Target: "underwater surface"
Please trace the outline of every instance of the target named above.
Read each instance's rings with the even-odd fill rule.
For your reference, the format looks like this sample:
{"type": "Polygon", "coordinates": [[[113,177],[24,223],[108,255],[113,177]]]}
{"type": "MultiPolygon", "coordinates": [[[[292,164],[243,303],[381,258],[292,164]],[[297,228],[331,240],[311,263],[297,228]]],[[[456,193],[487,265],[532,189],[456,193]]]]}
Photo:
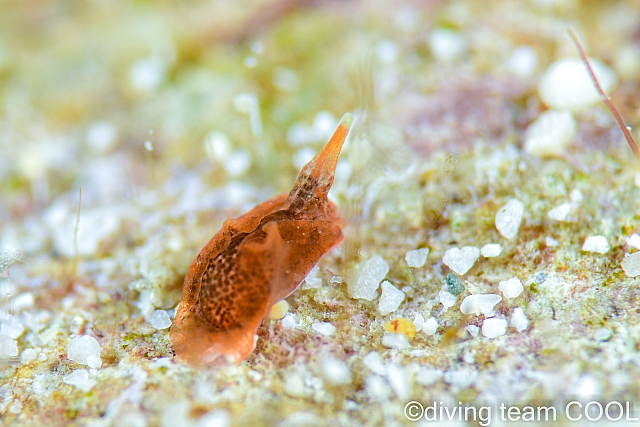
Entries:
{"type": "MultiPolygon", "coordinates": [[[[634,1],[316,1],[309,0],[45,2],[2,1],[0,12],[0,425],[157,426],[386,425],[444,422],[485,426],[516,422],[573,424],[594,419],[623,423],[640,417],[640,290],[640,167],[615,120],[598,95],[567,29],[571,26],[583,44],[597,78],[637,139],[640,116],[640,3],[634,1]],[[190,364],[175,352],[170,336],[189,266],[226,221],[291,190],[301,169],[326,144],[344,113],[352,112],[355,119],[338,160],[329,196],[345,223],[330,216],[345,237],[337,247],[329,244],[286,254],[300,286],[259,320],[253,350],[235,363],[190,364]],[[311,254],[327,252],[309,273],[311,254]]],[[[283,238],[284,229],[251,225],[259,244],[283,238]]],[[[252,267],[274,266],[274,278],[289,273],[282,262],[245,262],[252,267]]],[[[192,333],[184,344],[200,351],[202,337],[192,333]]]]}

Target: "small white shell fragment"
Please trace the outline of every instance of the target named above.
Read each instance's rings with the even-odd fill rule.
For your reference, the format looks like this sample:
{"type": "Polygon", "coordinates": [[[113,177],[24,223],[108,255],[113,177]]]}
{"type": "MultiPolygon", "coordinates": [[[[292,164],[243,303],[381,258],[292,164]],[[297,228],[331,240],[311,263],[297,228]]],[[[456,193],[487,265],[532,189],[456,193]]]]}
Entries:
{"type": "Polygon", "coordinates": [[[499,256],[502,250],[502,246],[499,244],[495,244],[491,243],[493,244],[487,244],[482,247],[480,251],[481,255],[486,258],[495,257],[499,256]]]}
{"type": "Polygon", "coordinates": [[[503,294],[505,298],[515,298],[519,296],[523,292],[524,288],[519,278],[515,277],[499,283],[499,289],[503,294]]]}
{"type": "Polygon", "coordinates": [[[171,319],[165,310],[155,310],[149,315],[147,319],[150,324],[156,329],[160,330],[169,328],[172,324],[171,319]]]}
{"type": "Polygon", "coordinates": [[[20,337],[25,329],[24,325],[14,316],[7,314],[3,320],[0,326],[0,335],[4,335],[9,337],[12,339],[16,339],[20,337]]]}
{"type": "Polygon", "coordinates": [[[538,64],[538,55],[532,47],[524,45],[517,47],[507,59],[506,64],[507,68],[513,73],[521,77],[529,77],[536,71],[538,64]]]}
{"type": "Polygon", "coordinates": [[[430,317],[430,318],[426,320],[422,329],[427,335],[434,335],[436,332],[438,328],[438,322],[436,318],[434,317],[430,317]]]}
{"type": "Polygon", "coordinates": [[[417,331],[418,330],[423,330],[423,328],[425,320],[421,313],[417,312],[414,318],[413,323],[417,331]]]}
{"type": "Polygon", "coordinates": [[[381,376],[385,376],[387,374],[387,370],[378,352],[374,351],[371,351],[362,359],[365,366],[375,373],[381,376]]]}
{"type": "Polygon", "coordinates": [[[572,189],[569,196],[571,200],[573,203],[577,203],[581,202],[584,198],[583,194],[579,188],[576,188],[572,189]]]}
{"type": "Polygon", "coordinates": [[[469,325],[468,327],[467,325],[467,330],[473,337],[477,337],[479,332],[479,327],[475,325],[469,325]]]}
{"type": "Polygon", "coordinates": [[[484,320],[482,327],[482,333],[485,337],[490,338],[494,338],[506,334],[508,324],[505,319],[490,318],[484,320]]]}
{"type": "Polygon", "coordinates": [[[30,292],[24,292],[14,297],[12,306],[14,313],[19,313],[22,311],[33,307],[35,300],[34,295],[30,292]]]}
{"type": "Polygon", "coordinates": [[[394,286],[388,281],[384,280],[381,285],[382,290],[382,294],[379,300],[378,309],[379,313],[383,315],[389,314],[397,310],[400,305],[405,298],[405,293],[394,286]]]}
{"type": "Polygon", "coordinates": [[[502,299],[501,295],[493,294],[476,294],[467,296],[460,305],[460,309],[463,314],[487,314],[492,312],[496,304],[498,304],[502,299]]]}
{"type": "Polygon", "coordinates": [[[634,233],[634,234],[627,238],[626,241],[627,245],[631,246],[637,249],[640,249],[640,237],[638,234],[634,233]]]}
{"type": "Polygon", "coordinates": [[[529,320],[521,307],[516,307],[513,312],[511,319],[511,326],[520,332],[521,332],[527,329],[529,324],[529,320]]]}
{"type": "Polygon", "coordinates": [[[413,250],[406,252],[405,259],[409,267],[417,268],[422,267],[425,263],[429,252],[429,248],[423,248],[419,249],[413,250]]]}
{"type": "Polygon", "coordinates": [[[302,291],[303,290],[320,288],[322,285],[322,279],[317,277],[319,270],[319,268],[316,264],[311,270],[307,276],[304,280],[301,286],[302,291]]]}
{"type": "Polygon", "coordinates": [[[446,310],[456,304],[457,299],[458,298],[449,292],[442,289],[439,293],[439,298],[445,309],[446,310]]]}
{"type": "Polygon", "coordinates": [[[287,313],[283,318],[281,322],[282,327],[289,329],[294,329],[299,325],[298,320],[296,315],[292,313],[287,313]]]}
{"type": "Polygon", "coordinates": [[[593,252],[603,254],[607,253],[610,249],[609,243],[604,236],[600,235],[595,235],[597,236],[592,236],[587,238],[582,246],[582,250],[586,252],[593,252]]]}
{"type": "Polygon", "coordinates": [[[561,156],[573,140],[576,134],[577,128],[577,124],[571,112],[567,111],[547,110],[539,115],[528,127],[525,136],[525,142],[524,147],[525,151],[533,156],[544,158],[557,157],[561,156]]]}
{"type": "Polygon", "coordinates": [[[500,208],[496,214],[495,221],[496,228],[505,238],[510,239],[516,237],[522,220],[524,208],[523,203],[516,199],[511,199],[510,201],[500,208]]]}
{"type": "Polygon", "coordinates": [[[30,348],[24,349],[21,355],[21,363],[23,364],[27,364],[36,359],[37,355],[37,353],[34,349],[30,348]]]}
{"type": "Polygon", "coordinates": [[[470,270],[480,255],[480,250],[476,247],[470,246],[466,246],[461,249],[455,248],[448,249],[443,256],[443,263],[460,275],[464,274],[470,270]]]}
{"type": "Polygon", "coordinates": [[[348,286],[348,292],[351,298],[358,299],[363,299],[371,301],[377,296],[377,290],[381,281],[384,279],[389,270],[389,266],[380,255],[374,255],[362,265],[357,281],[351,281],[348,286]]]}
{"type": "Polygon", "coordinates": [[[415,377],[415,383],[425,386],[429,386],[434,384],[438,381],[443,377],[443,371],[438,369],[431,369],[423,367],[419,367],[421,368],[416,372],[415,377]]]}
{"type": "MultiPolygon", "coordinates": [[[[561,110],[580,111],[600,101],[600,96],[596,90],[585,66],[580,58],[562,58],[551,64],[540,80],[538,87],[539,94],[544,103],[551,108],[561,110]]],[[[615,87],[617,80],[615,73],[607,66],[597,59],[588,58],[593,70],[604,92],[608,93],[615,87]]]]}
{"type": "Polygon", "coordinates": [[[594,335],[594,339],[597,341],[601,341],[602,342],[607,341],[612,337],[613,333],[611,329],[610,328],[602,327],[597,330],[594,335]]]}
{"type": "Polygon", "coordinates": [[[96,385],[97,381],[94,379],[89,378],[89,372],[84,369],[78,369],[63,378],[63,382],[67,384],[72,385],[76,387],[85,393],[89,391],[96,385]]]}
{"type": "Polygon", "coordinates": [[[0,358],[9,357],[13,357],[18,355],[18,351],[17,344],[16,340],[12,339],[9,337],[4,335],[0,335],[0,358]]]}
{"type": "Polygon", "coordinates": [[[429,47],[434,57],[438,62],[449,63],[461,58],[465,54],[466,48],[466,44],[465,40],[461,34],[453,30],[445,28],[438,28],[429,33],[429,47]]]}
{"type": "Polygon", "coordinates": [[[559,242],[555,239],[549,236],[547,236],[545,240],[545,242],[546,246],[551,247],[555,247],[559,246],[559,242]]]}
{"type": "Polygon", "coordinates": [[[636,277],[640,275],[640,252],[636,252],[632,254],[626,254],[624,258],[621,263],[621,265],[627,276],[632,277],[636,277]]]}
{"type": "Polygon", "coordinates": [[[101,367],[102,363],[100,356],[101,347],[95,338],[85,335],[86,336],[77,337],[72,339],[67,347],[67,358],[81,364],[87,365],[91,368],[97,369],[101,367]]]}
{"type": "Polygon", "coordinates": [[[315,321],[317,322],[313,322],[311,326],[313,330],[322,335],[327,336],[331,336],[335,333],[336,327],[330,323],[326,322],[319,322],[315,321]]]}
{"type": "Polygon", "coordinates": [[[569,213],[571,208],[571,205],[567,202],[566,202],[550,210],[548,213],[549,218],[550,218],[557,221],[564,221],[569,213]]]}
{"type": "Polygon", "coordinates": [[[331,356],[324,356],[321,360],[322,375],[327,382],[334,385],[345,385],[351,383],[352,379],[351,372],[348,366],[343,361],[331,356]]]}
{"type": "Polygon", "coordinates": [[[404,334],[400,333],[385,333],[382,338],[382,345],[388,348],[399,349],[409,348],[410,344],[408,338],[404,334]]]}

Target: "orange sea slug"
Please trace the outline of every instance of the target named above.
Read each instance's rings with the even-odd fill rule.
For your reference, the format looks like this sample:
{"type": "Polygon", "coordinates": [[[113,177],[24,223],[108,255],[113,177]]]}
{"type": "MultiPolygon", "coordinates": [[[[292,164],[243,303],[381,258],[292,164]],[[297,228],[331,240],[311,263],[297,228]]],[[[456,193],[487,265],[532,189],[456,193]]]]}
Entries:
{"type": "Polygon", "coordinates": [[[170,339],[178,356],[195,365],[207,364],[238,363],[246,358],[254,348],[256,330],[274,304],[287,297],[296,289],[322,256],[342,241],[345,222],[337,208],[327,197],[332,184],[339,155],[353,119],[348,112],[342,119],[335,133],[325,146],[301,171],[291,192],[277,196],[259,205],[238,218],[225,221],[222,228],[201,251],[187,272],[184,283],[182,299],[170,332],[170,339]]]}

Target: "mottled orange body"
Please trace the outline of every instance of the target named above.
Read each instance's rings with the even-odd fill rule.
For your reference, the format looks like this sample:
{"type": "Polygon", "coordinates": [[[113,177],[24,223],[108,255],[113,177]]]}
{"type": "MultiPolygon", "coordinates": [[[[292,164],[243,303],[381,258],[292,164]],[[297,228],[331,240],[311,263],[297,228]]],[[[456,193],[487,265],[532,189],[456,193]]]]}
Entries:
{"type": "Polygon", "coordinates": [[[259,325],[268,314],[272,306],[292,293],[324,254],[343,240],[342,228],[346,225],[336,206],[326,198],[333,181],[338,158],[352,121],[351,114],[346,114],[329,142],[301,171],[291,193],[277,196],[259,205],[240,217],[225,221],[222,228],[201,251],[186,274],[181,302],[170,332],[170,338],[177,355],[194,365],[230,362],[238,363],[246,358],[254,348],[254,336],[259,325]]]}

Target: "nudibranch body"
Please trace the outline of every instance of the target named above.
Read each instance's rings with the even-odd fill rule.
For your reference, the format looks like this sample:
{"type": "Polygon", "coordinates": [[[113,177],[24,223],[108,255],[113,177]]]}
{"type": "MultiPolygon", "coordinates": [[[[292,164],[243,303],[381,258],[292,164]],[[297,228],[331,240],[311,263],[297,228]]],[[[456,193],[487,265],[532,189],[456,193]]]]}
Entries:
{"type": "Polygon", "coordinates": [[[288,296],[296,289],[321,257],[343,240],[342,228],[346,225],[338,209],[327,197],[332,184],[339,155],[350,128],[352,117],[348,112],[343,117],[333,136],[325,146],[301,171],[291,192],[280,195],[260,204],[242,216],[225,221],[222,228],[201,251],[187,272],[184,283],[182,299],[170,332],[170,338],[177,355],[194,365],[227,363],[239,363],[253,351],[255,333],[263,319],[267,317],[272,306],[288,296]]]}

